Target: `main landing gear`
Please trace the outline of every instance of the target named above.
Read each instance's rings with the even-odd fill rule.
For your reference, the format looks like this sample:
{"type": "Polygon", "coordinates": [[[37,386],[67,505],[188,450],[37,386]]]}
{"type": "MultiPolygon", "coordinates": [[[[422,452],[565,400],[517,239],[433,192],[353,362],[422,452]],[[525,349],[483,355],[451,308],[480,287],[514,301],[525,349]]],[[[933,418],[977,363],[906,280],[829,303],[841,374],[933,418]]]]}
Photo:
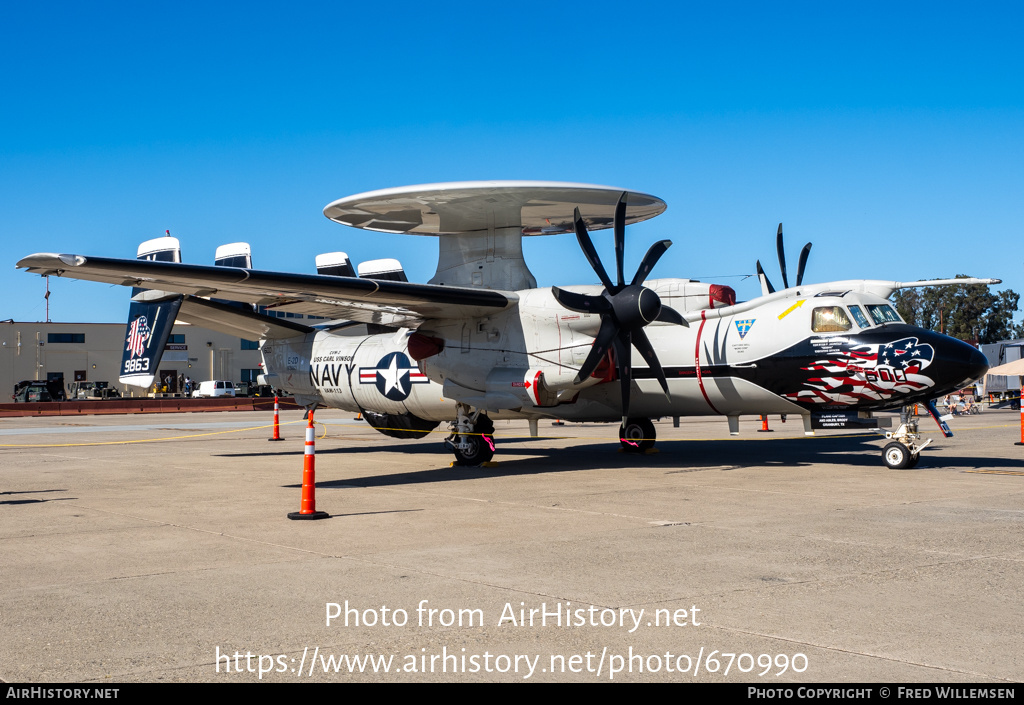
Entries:
{"type": "Polygon", "coordinates": [[[479,411],[473,412],[467,404],[458,403],[457,408],[458,419],[452,423],[450,436],[445,440],[445,444],[455,455],[455,464],[462,466],[479,466],[491,460],[495,450],[493,439],[494,427],[493,421],[479,411]]]}
{"type": "Polygon", "coordinates": [[[628,418],[625,424],[620,425],[619,436],[622,449],[626,452],[645,452],[653,448],[656,438],[656,432],[653,422],[647,418],[628,418]]]}
{"type": "Polygon", "coordinates": [[[892,440],[883,447],[882,456],[886,466],[891,469],[909,469],[916,466],[920,458],[921,451],[931,443],[933,439],[929,439],[922,443],[920,442],[921,436],[918,429],[918,419],[911,414],[911,407],[902,407],[900,417],[900,425],[895,432],[886,432],[886,438],[892,440]]]}

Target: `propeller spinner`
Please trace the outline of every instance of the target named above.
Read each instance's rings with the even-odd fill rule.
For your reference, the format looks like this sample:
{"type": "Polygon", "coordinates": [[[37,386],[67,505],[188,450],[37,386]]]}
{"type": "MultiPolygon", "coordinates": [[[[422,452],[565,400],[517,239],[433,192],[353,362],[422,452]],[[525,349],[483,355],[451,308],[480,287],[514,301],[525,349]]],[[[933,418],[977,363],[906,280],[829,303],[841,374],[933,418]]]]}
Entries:
{"type": "Polygon", "coordinates": [[[588,378],[595,370],[605,356],[610,346],[614,347],[616,368],[620,382],[622,401],[623,426],[627,423],[631,384],[631,349],[635,346],[656,376],[668,399],[669,393],[666,378],[653,347],[642,329],[654,320],[688,326],[688,322],[676,311],[662,304],[658,293],[641,285],[657,262],[672,243],[668,240],[658,241],[648,250],[630,284],[625,284],[623,272],[624,238],[627,193],[623,192],[613,215],[617,283],[613,284],[601,263],[578,208],[574,211],[574,224],[578,241],[586,257],[605,288],[601,295],[587,295],[552,287],[552,293],[563,307],[581,313],[595,313],[601,315],[601,325],[591,350],[575,378],[577,384],[588,378]]]}

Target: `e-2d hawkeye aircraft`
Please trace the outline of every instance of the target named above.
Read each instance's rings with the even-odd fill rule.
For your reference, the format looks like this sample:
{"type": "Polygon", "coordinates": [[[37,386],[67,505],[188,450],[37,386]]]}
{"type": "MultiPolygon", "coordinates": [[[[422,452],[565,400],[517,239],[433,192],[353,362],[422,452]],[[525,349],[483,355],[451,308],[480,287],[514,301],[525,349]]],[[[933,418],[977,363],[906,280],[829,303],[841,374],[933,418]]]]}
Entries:
{"type": "MultiPolygon", "coordinates": [[[[545,418],[600,422],[621,420],[620,443],[627,450],[645,451],[655,443],[654,417],[722,414],[736,435],[740,415],[793,414],[803,417],[805,430],[870,417],[873,412],[925,403],[947,434],[931,400],[978,380],[988,370],[985,356],[968,344],[903,322],[887,299],[900,287],[1000,282],[989,278],[907,282],[855,280],[803,285],[804,250],[795,286],[788,286],[779,228],[780,261],[785,288],[775,292],[758,264],[764,295],[738,304],[731,288],[684,279],[646,279],[671,242],[666,239],[651,246],[629,283],[624,279],[624,226],[659,215],[667,205],[652,195],[601,186],[552,182],[494,181],[421,185],[369,192],[334,201],[323,210],[332,221],[367,230],[439,237],[437,272],[428,284],[342,275],[350,271],[306,275],[253,270],[248,260],[223,259],[219,266],[189,265],[155,256],[132,260],[65,254],[34,254],[17,263],[33,273],[134,286],[123,374],[151,375],[156,370],[137,331],[133,350],[131,328],[148,309],[147,327],[158,314],[259,339],[268,383],[294,394],[299,403],[368,412],[392,424],[391,435],[421,435],[442,422],[452,423],[447,445],[461,464],[477,465],[493,457],[493,418],[545,418]],[[574,232],[601,285],[538,288],[522,253],[522,237],[574,232]],[[605,271],[588,232],[611,227],[615,235],[615,280],[605,271]],[[325,317],[324,324],[306,325],[279,318],[289,312],[325,317]],[[633,347],[643,362],[633,365],[633,347]]],[[[884,463],[895,468],[913,466],[923,448],[916,424],[905,415],[883,452],[884,463]]],[[[147,345],[164,346],[150,330],[147,345]]]]}

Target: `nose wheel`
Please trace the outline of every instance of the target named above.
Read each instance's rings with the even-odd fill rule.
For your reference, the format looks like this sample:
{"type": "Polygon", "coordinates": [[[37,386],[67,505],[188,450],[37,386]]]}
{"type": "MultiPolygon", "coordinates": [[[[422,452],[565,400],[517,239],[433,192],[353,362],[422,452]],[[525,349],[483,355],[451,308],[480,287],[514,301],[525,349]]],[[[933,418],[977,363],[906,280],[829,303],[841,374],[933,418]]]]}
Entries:
{"type": "Polygon", "coordinates": [[[923,443],[920,442],[921,436],[919,432],[917,419],[911,415],[910,407],[904,407],[901,411],[900,425],[895,432],[886,432],[886,438],[891,440],[883,449],[882,456],[884,464],[891,469],[909,469],[915,467],[919,461],[921,451],[931,443],[933,439],[929,439],[923,443]]]}
{"type": "Polygon", "coordinates": [[[912,453],[909,447],[898,441],[887,443],[883,450],[883,459],[886,466],[891,469],[908,469],[917,465],[920,457],[920,450],[916,453],[912,453]]]}

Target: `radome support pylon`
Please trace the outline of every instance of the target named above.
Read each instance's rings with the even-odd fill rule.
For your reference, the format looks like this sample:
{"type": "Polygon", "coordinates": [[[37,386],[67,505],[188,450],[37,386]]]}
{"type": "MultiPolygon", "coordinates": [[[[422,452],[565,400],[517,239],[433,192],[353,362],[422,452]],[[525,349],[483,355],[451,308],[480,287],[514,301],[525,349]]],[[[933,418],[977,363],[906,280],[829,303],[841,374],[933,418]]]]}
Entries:
{"type": "Polygon", "coordinates": [[[309,422],[306,430],[302,487],[300,511],[287,514],[288,518],[294,520],[304,520],[329,518],[330,515],[325,512],[317,511],[315,507],[315,430],[312,409],[308,415],[309,422]]]}
{"type": "Polygon", "coordinates": [[[278,441],[285,440],[280,436],[279,425],[280,425],[279,418],[279,398],[275,395],[274,408],[274,413],[273,436],[267,440],[270,441],[278,441]]]}

